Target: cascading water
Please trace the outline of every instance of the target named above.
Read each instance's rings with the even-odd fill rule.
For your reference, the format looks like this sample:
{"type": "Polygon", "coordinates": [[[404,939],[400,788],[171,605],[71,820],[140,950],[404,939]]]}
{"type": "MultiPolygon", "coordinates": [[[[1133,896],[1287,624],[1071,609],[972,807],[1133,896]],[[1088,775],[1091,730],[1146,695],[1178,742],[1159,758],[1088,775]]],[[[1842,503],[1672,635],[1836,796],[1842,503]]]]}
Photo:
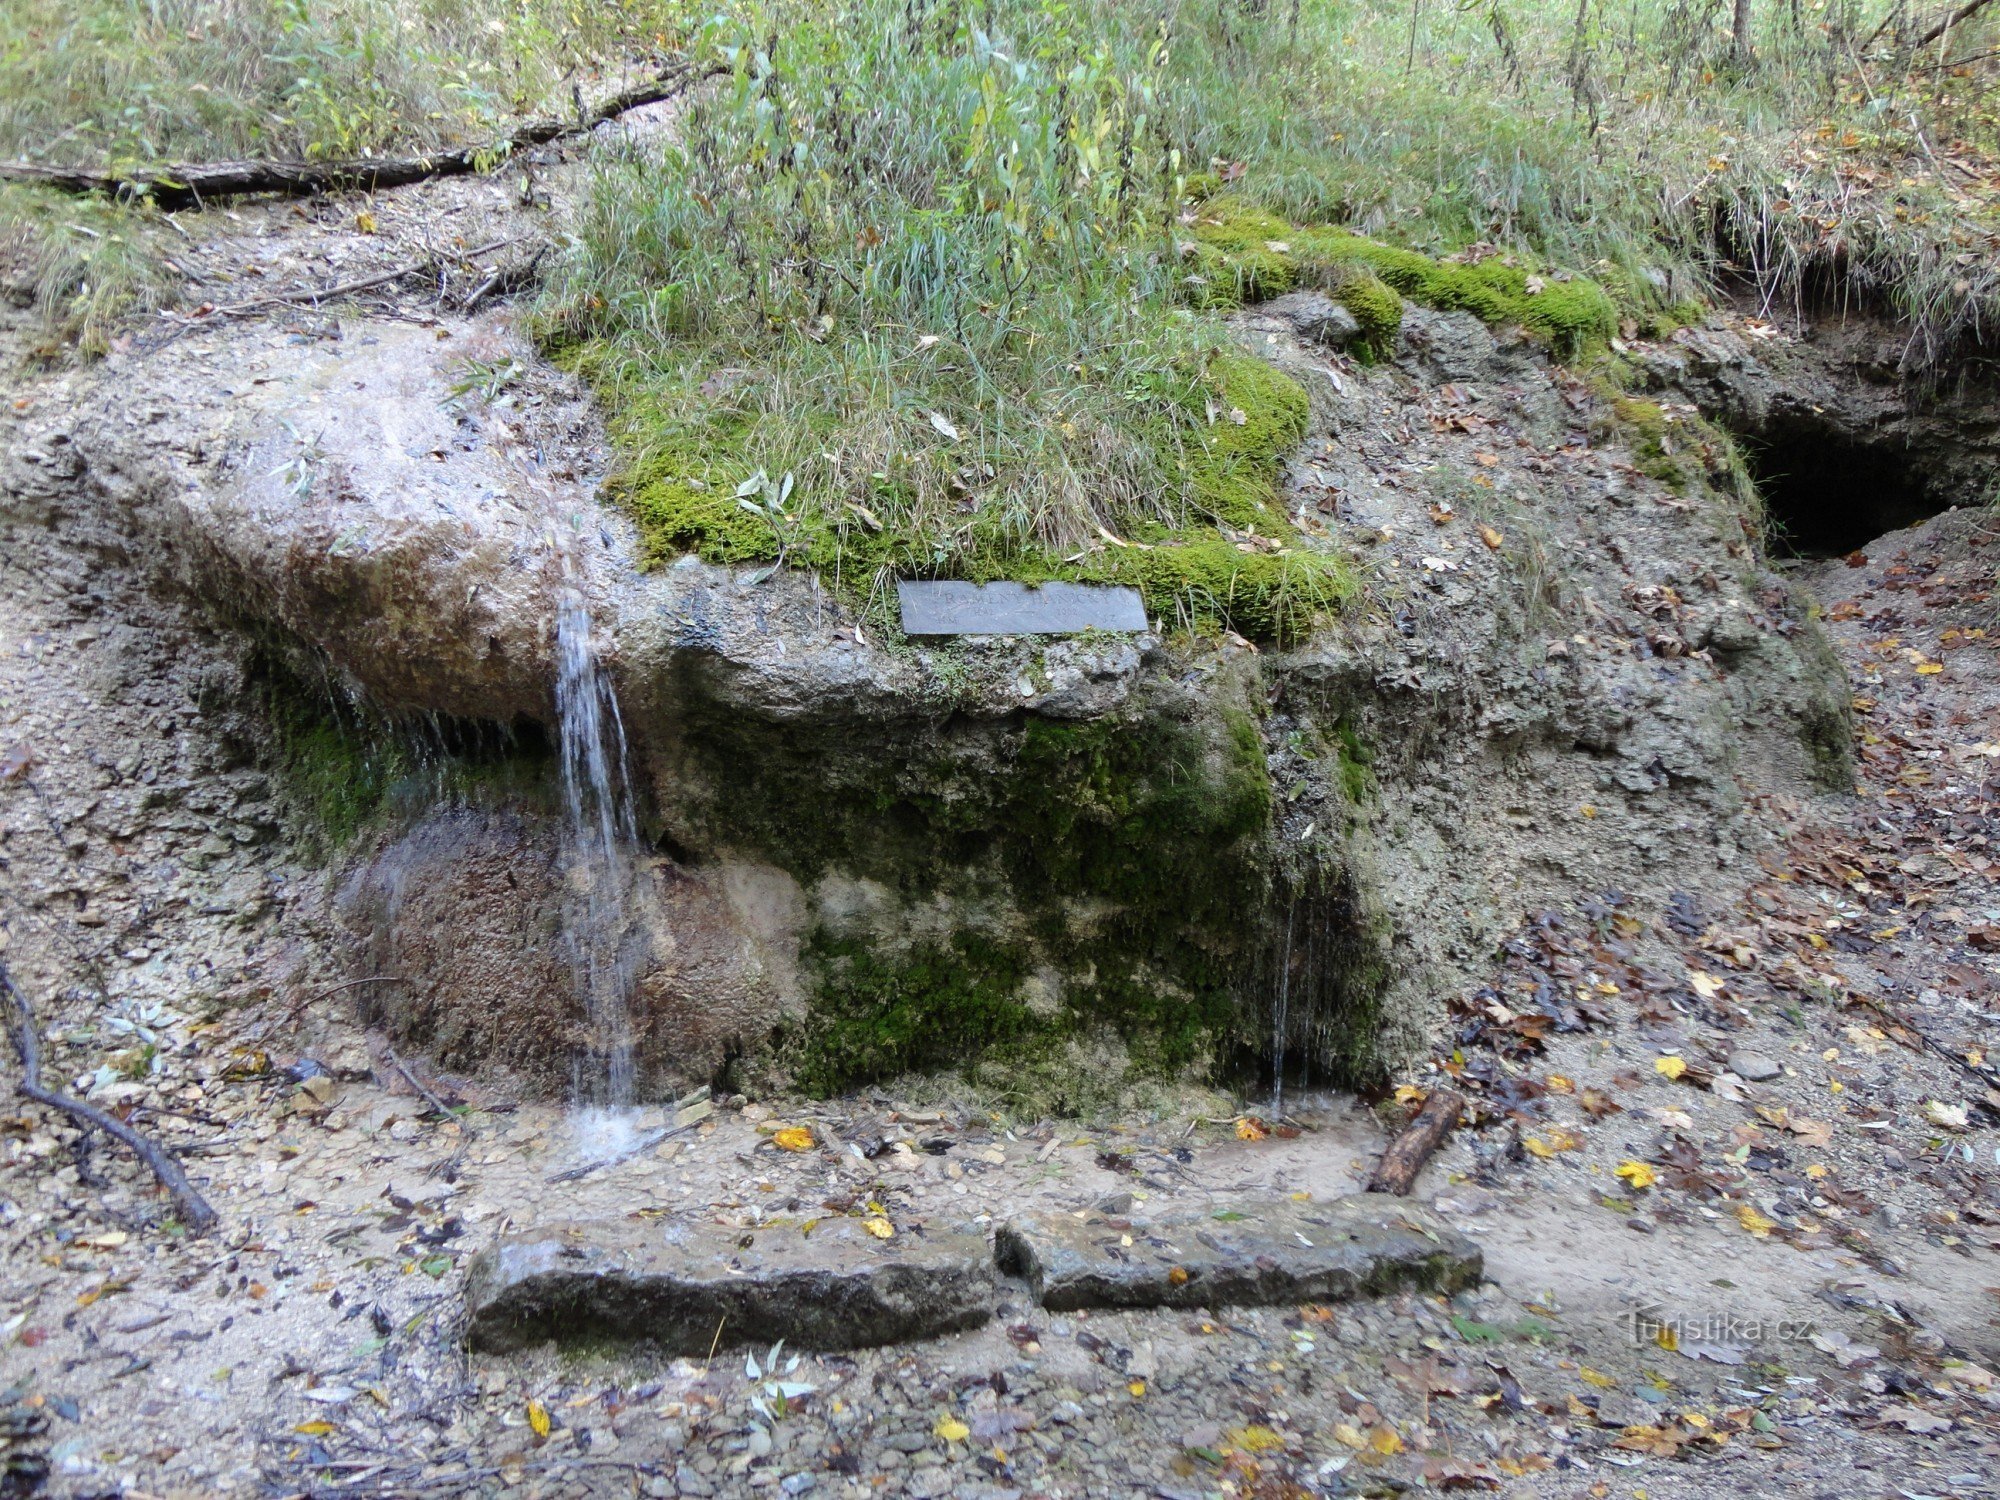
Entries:
{"type": "Polygon", "coordinates": [[[571,901],[565,933],[588,1026],[586,1046],[577,1061],[574,1091],[581,1142],[615,1149],[633,1129],[634,1062],[629,1000],[635,965],[624,937],[636,867],[637,835],[624,730],[613,686],[597,657],[589,608],[580,590],[566,585],[558,596],[555,624],[560,759],[566,818],[563,854],[571,901]]]}

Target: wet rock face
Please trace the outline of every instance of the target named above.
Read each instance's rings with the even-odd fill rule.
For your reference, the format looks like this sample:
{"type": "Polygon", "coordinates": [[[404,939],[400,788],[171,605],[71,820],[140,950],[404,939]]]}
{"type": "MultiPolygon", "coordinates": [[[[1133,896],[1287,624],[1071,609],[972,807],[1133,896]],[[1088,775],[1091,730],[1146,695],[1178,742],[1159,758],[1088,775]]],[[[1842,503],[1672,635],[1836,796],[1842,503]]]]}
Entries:
{"type": "Polygon", "coordinates": [[[992,1317],[999,1286],[987,1240],[980,1231],[905,1231],[878,1240],[861,1220],[832,1218],[803,1233],[795,1227],[749,1230],[665,1221],[635,1227],[626,1221],[550,1228],[501,1240],[472,1262],[466,1285],[469,1338],[479,1348],[502,1352],[551,1338],[644,1341],[671,1355],[703,1355],[716,1346],[785,1342],[801,1349],[839,1350],[910,1341],[976,1327],[992,1317]]]}
{"type": "MultiPolygon", "coordinates": [[[[584,1023],[566,930],[565,872],[554,820],[514,810],[459,806],[427,814],[356,861],[341,888],[336,907],[358,944],[358,970],[382,980],[362,987],[371,1016],[401,1042],[422,1047],[451,1067],[503,1063],[555,1092],[569,1083],[570,1059],[584,1047],[584,1023]]],[[[629,977],[640,1077],[649,1094],[709,1078],[731,1053],[764,1038],[798,1002],[797,979],[788,949],[769,943],[796,922],[797,893],[778,871],[743,865],[688,873],[663,860],[634,856],[642,861],[618,938],[617,962],[629,977]]]]}
{"type": "MultiPolygon", "coordinates": [[[[595,493],[599,443],[586,406],[545,367],[500,405],[453,393],[467,354],[535,358],[497,322],[472,321],[444,346],[424,330],[365,324],[321,346],[246,327],[82,375],[71,407],[16,443],[3,477],[10,512],[125,560],[311,665],[387,736],[428,714],[555,728],[551,624],[559,590],[582,596],[632,744],[646,871],[621,934],[646,1077],[696,1083],[730,1057],[778,1082],[836,1091],[916,1070],[967,1068],[1044,1108],[1090,1109],[1107,1079],[1197,1071],[1221,1059],[1348,1080],[1425,1043],[1442,1005],[1522,911],[1595,888],[1651,900],[1738,863],[1755,843],[1744,794],[1838,784],[1846,763],[1845,685],[1785,582],[1762,567],[1751,522],[1715,460],[1605,404],[1528,343],[1462,316],[1408,310],[1396,359],[1363,369],[1338,354],[1345,325],[1309,295],[1244,313],[1237,337],[1311,393],[1311,432],[1287,466],[1285,500],[1309,538],[1352,559],[1365,596],[1315,638],[1281,654],[1234,641],[1133,637],[878,644],[814,578],[732,572],[690,559],[642,572],[631,527],[595,493]]],[[[356,977],[399,976],[360,989],[391,1029],[465,1067],[501,1061],[561,1088],[579,1027],[563,931],[562,875],[543,788],[381,815],[332,877],[362,951],[356,977]]]]}

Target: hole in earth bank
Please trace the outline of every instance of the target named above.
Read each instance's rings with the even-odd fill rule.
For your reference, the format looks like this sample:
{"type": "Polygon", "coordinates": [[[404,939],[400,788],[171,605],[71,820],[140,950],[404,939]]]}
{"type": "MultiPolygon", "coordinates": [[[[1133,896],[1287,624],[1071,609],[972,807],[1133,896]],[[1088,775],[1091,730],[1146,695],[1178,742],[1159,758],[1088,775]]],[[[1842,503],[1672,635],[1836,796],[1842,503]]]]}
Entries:
{"type": "Polygon", "coordinates": [[[1862,549],[1886,533],[1907,527],[1949,508],[1952,501],[1934,492],[1916,455],[1896,439],[1858,437],[1837,424],[1793,416],[1775,417],[1764,429],[1740,438],[1743,455],[1763,499],[1770,522],[1771,548],[1779,554],[1805,558],[1839,556],[1862,549]]]}

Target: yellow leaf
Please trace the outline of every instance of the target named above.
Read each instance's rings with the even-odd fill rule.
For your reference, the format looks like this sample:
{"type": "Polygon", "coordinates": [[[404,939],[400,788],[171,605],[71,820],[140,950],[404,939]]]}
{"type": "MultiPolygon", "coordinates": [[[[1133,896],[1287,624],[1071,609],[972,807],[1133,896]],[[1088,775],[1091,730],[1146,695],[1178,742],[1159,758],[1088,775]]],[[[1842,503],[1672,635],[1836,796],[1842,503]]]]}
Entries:
{"type": "Polygon", "coordinates": [[[339,1429],[332,1423],[323,1419],[315,1419],[295,1426],[292,1430],[297,1434],[312,1436],[325,1436],[335,1432],[339,1429]]]}
{"type": "Polygon", "coordinates": [[[378,224],[372,212],[363,210],[356,214],[356,227],[362,234],[373,234],[377,232],[378,224]]]}
{"type": "Polygon", "coordinates": [[[1270,1427],[1262,1425],[1250,1425],[1239,1429],[1232,1429],[1225,1434],[1224,1442],[1229,1446],[1253,1453],[1280,1450],[1284,1445],[1284,1439],[1270,1427]]]}
{"type": "Polygon", "coordinates": [[[1750,1204],[1739,1204],[1737,1210],[1737,1218],[1744,1229],[1758,1237],[1765,1237],[1777,1227],[1777,1222],[1765,1216],[1750,1204]]]}
{"type": "Polygon", "coordinates": [[[1235,1131],[1238,1138],[1247,1141],[1263,1140],[1267,1133],[1263,1125],[1252,1117],[1244,1116],[1236,1120],[1235,1131]]]}
{"type": "Polygon", "coordinates": [[[1525,1149],[1537,1157],[1544,1160],[1553,1158],[1557,1153],[1549,1144],[1537,1136],[1530,1135],[1524,1138],[1522,1143],[1525,1149]]]}
{"type": "Polygon", "coordinates": [[[1369,1445],[1374,1452],[1385,1456],[1393,1455],[1402,1451],[1403,1444],[1398,1434],[1391,1428],[1385,1426],[1375,1430],[1371,1435],[1369,1445]]]}
{"type": "Polygon", "coordinates": [[[1718,977],[1698,969],[1689,969],[1689,978],[1691,985],[1703,999],[1713,999],[1725,988],[1725,981],[1718,977]]]}
{"type": "Polygon", "coordinates": [[[1503,544],[1504,540],[1500,532],[1488,525],[1480,525],[1479,534],[1482,541],[1489,550],[1497,551],[1503,544]]]}
{"type": "Polygon", "coordinates": [[[1589,1384],[1599,1389],[1609,1389],[1615,1387],[1616,1383],[1615,1379],[1588,1366],[1579,1366],[1579,1375],[1589,1384]]]}
{"type": "Polygon", "coordinates": [[[1559,1074],[1550,1074],[1546,1080],[1546,1087],[1552,1092],[1563,1094],[1571,1094],[1574,1089],[1574,1083],[1570,1078],[1559,1074]]]}
{"type": "Polygon", "coordinates": [[[547,1438],[551,1429],[550,1417],[546,1407],[540,1401],[531,1399],[527,1405],[527,1415],[530,1427],[538,1438],[547,1438]]]}
{"type": "Polygon", "coordinates": [[[965,1423],[951,1416],[945,1416],[938,1421],[934,1428],[935,1435],[953,1443],[964,1441],[970,1434],[970,1429],[965,1423]]]}
{"type": "Polygon", "coordinates": [[[1147,1388],[1146,1383],[1143,1379],[1135,1379],[1128,1384],[1128,1392],[1135,1398],[1143,1397],[1146,1393],[1147,1388]]]}
{"type": "Polygon", "coordinates": [[[1936,663],[1927,663],[1916,667],[1917,675],[1934,675],[1942,673],[1943,665],[1936,663]]]}
{"type": "Polygon", "coordinates": [[[778,1129],[772,1136],[773,1141],[780,1149],[790,1152],[804,1152],[812,1149],[816,1143],[814,1135],[810,1129],[800,1126],[790,1126],[778,1129]]]}
{"type": "Polygon", "coordinates": [[[1655,1066],[1656,1072],[1670,1080],[1678,1080],[1687,1072],[1687,1065],[1684,1059],[1674,1056],[1662,1056],[1656,1060],[1655,1066]]]}
{"type": "Polygon", "coordinates": [[[1427,1096],[1426,1091],[1411,1084],[1398,1085],[1394,1093],[1394,1102],[1400,1105],[1421,1104],[1427,1096]]]}
{"type": "Polygon", "coordinates": [[[1657,1180],[1657,1174],[1651,1166],[1635,1159],[1627,1159],[1618,1166],[1615,1172],[1616,1176],[1627,1181],[1636,1189],[1646,1189],[1654,1185],[1657,1180]]]}
{"type": "Polygon", "coordinates": [[[1575,1150],[1581,1145],[1581,1138],[1565,1128],[1552,1128],[1549,1134],[1549,1143],[1554,1150],[1559,1152],[1575,1150]]]}
{"type": "Polygon", "coordinates": [[[895,1233],[894,1225],[886,1218],[877,1216],[864,1220],[864,1227],[869,1234],[878,1239],[887,1240],[893,1237],[895,1233]]]}
{"type": "Polygon", "coordinates": [[[1174,1266],[1169,1269],[1168,1278],[1171,1285],[1177,1287],[1186,1285],[1190,1278],[1190,1274],[1184,1267],[1174,1266]]]}

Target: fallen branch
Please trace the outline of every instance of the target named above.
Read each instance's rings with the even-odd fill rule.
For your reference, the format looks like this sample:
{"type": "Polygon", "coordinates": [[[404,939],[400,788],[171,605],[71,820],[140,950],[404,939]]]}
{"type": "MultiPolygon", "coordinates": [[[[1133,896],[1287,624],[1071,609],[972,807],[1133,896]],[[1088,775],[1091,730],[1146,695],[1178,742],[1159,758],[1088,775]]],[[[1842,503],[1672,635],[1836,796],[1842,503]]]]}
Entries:
{"type": "Polygon", "coordinates": [[[1987,6],[1992,0],[1969,0],[1963,5],[1930,28],[1912,44],[1912,50],[1919,49],[1936,40],[1950,30],[1972,17],[1987,6]]]}
{"type": "Polygon", "coordinates": [[[12,979],[4,962],[0,962],[0,985],[11,1002],[6,1027],[22,1068],[17,1090],[24,1097],[59,1110],[87,1126],[97,1128],[130,1149],[147,1166],[173,1200],[181,1219],[194,1234],[203,1234],[220,1222],[215,1211],[192,1185],[170,1154],[126,1123],[93,1106],[42,1085],[40,1039],[36,1019],[27,998],[12,979]]]}
{"type": "Polygon", "coordinates": [[[1388,1146],[1367,1184],[1366,1191],[1404,1196],[1409,1194],[1420,1171],[1458,1122],[1465,1103],[1463,1096],[1449,1089],[1437,1088],[1430,1093],[1416,1115],[1388,1146]]]}
{"type": "Polygon", "coordinates": [[[683,62],[636,86],[623,90],[576,118],[531,120],[500,139],[413,157],[364,158],[333,162],[231,161],[124,170],[96,171],[23,162],[0,163],[0,181],[31,183],[74,194],[102,194],[125,198],[147,198],[165,208],[199,207],[207,199],[256,194],[311,196],[342,189],[376,190],[399,187],[439,177],[480,174],[492,170],[522,150],[581,135],[632,110],[673,98],[695,83],[727,71],[725,65],[683,62]]]}

